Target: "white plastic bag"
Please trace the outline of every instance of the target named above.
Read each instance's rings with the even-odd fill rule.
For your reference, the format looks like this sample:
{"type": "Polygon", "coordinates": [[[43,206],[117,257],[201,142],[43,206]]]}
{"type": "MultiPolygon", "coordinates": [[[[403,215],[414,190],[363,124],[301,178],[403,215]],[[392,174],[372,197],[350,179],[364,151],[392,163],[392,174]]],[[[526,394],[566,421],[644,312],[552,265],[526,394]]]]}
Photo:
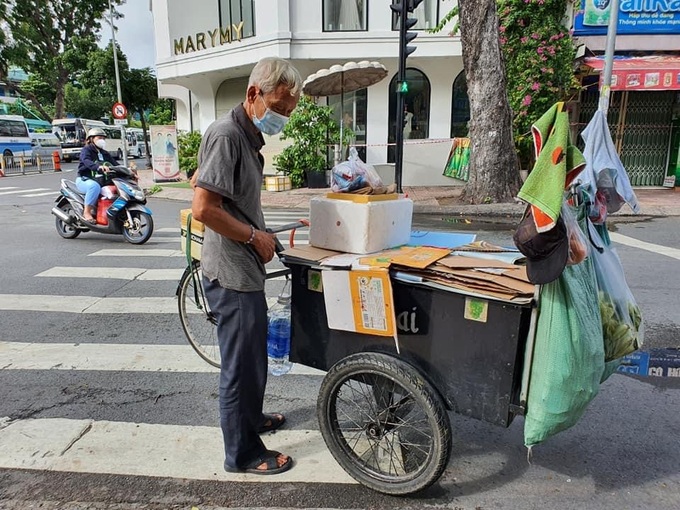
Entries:
{"type": "Polygon", "coordinates": [[[600,313],[601,315],[604,341],[605,361],[615,360],[633,352],[642,346],[644,334],[644,325],[641,312],[626,281],[624,271],[617,253],[611,245],[605,241],[596,228],[590,224],[589,233],[593,246],[591,253],[597,281],[600,313]]]}
{"type": "Polygon", "coordinates": [[[355,147],[351,147],[349,151],[349,156],[348,160],[340,163],[333,168],[331,187],[333,192],[349,192],[369,186],[375,188],[381,187],[383,185],[380,177],[373,166],[367,164],[361,160],[355,147]]]}

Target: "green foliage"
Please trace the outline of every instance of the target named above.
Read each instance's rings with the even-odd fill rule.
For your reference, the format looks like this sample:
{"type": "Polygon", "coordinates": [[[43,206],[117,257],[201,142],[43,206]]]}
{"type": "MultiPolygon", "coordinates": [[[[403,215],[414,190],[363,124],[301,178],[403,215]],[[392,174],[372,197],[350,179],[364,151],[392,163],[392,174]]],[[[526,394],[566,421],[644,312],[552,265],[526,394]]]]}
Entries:
{"type": "Polygon", "coordinates": [[[190,179],[198,167],[197,157],[201,142],[202,136],[200,132],[196,131],[192,132],[180,132],[177,137],[178,143],[179,164],[180,170],[186,172],[187,178],[190,179]]]}
{"type": "Polygon", "coordinates": [[[162,191],[163,188],[159,185],[157,184],[153,184],[150,188],[146,190],[146,194],[149,195],[151,195],[159,192],[162,191]]]}
{"type": "Polygon", "coordinates": [[[67,84],[65,88],[64,95],[65,110],[74,116],[79,117],[98,120],[103,116],[106,116],[110,109],[111,103],[109,98],[92,93],[92,91],[72,84],[67,84]]]}
{"type": "MultiPolygon", "coordinates": [[[[292,140],[293,144],[285,148],[274,160],[274,164],[277,169],[290,177],[292,185],[296,187],[302,186],[305,176],[305,172],[324,172],[327,167],[327,146],[339,143],[340,137],[340,130],[338,122],[333,118],[333,107],[317,105],[311,97],[302,96],[296,108],[291,115],[289,121],[284,128],[281,140],[292,140]]],[[[354,134],[351,129],[343,129],[344,145],[352,139],[354,134]]]]}
{"type": "Polygon", "coordinates": [[[516,142],[523,168],[530,167],[532,155],[531,125],[556,102],[568,99],[579,86],[574,73],[575,47],[569,31],[563,23],[569,0],[497,0],[500,20],[500,40],[503,48],[508,86],[508,98],[514,114],[513,122],[516,142]]]}
{"type": "MultiPolygon", "coordinates": [[[[533,153],[530,126],[555,102],[568,99],[579,86],[574,74],[574,64],[575,50],[572,38],[564,22],[567,6],[576,0],[497,0],[498,15],[500,20],[499,33],[505,64],[509,103],[513,112],[514,138],[522,168],[531,168],[533,153]]],[[[447,23],[457,17],[459,11],[457,6],[443,17],[441,23],[431,31],[440,32],[447,23]]],[[[450,33],[454,35],[458,30],[457,21],[450,33]]]]}
{"type": "Polygon", "coordinates": [[[151,110],[148,116],[148,122],[152,125],[171,125],[174,121],[174,117],[173,113],[174,107],[174,100],[168,99],[162,99],[156,98],[156,102],[151,106],[151,110]]]}
{"type": "MultiPolygon", "coordinates": [[[[43,82],[51,84],[55,91],[55,114],[59,117],[64,115],[63,100],[66,85],[77,71],[84,68],[88,53],[94,49],[101,29],[103,16],[109,5],[109,0],[17,0],[0,10],[0,23],[3,27],[5,41],[0,50],[0,78],[9,61],[31,74],[38,76],[43,82]]],[[[121,5],[126,0],[110,0],[114,7],[121,5]]],[[[121,16],[114,12],[116,18],[121,16]]]]}

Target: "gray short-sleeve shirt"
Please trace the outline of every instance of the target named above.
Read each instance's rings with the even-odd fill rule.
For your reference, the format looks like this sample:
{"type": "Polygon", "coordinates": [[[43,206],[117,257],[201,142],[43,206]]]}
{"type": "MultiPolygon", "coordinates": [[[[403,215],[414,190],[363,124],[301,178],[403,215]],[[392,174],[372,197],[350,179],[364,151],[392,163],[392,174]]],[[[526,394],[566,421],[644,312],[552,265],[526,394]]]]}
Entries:
{"type": "MultiPolygon", "coordinates": [[[[222,206],[224,210],[239,220],[261,230],[266,229],[261,206],[261,191],[263,175],[263,158],[260,152],[265,140],[250,119],[241,104],[218,119],[209,126],[203,137],[198,156],[199,176],[196,185],[223,197],[222,206]]],[[[202,252],[201,263],[204,275],[212,281],[217,280],[223,288],[244,292],[264,290],[265,268],[252,246],[225,237],[206,227],[202,252]]]]}

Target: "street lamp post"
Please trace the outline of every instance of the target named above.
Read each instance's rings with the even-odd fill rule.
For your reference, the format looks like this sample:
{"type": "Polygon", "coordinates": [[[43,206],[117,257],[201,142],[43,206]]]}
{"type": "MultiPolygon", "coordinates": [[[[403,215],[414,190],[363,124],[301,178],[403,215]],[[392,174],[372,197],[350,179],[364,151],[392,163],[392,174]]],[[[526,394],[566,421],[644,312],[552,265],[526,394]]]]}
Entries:
{"type": "MultiPolygon", "coordinates": [[[[118,103],[122,103],[122,98],[117,53],[117,48],[115,36],[115,29],[113,19],[113,12],[111,0],[108,0],[109,8],[109,14],[112,36],[112,41],[114,62],[117,96],[118,103]]],[[[126,167],[128,166],[127,147],[127,142],[125,126],[121,124],[123,148],[122,150],[123,158],[123,163],[126,167]]]]}

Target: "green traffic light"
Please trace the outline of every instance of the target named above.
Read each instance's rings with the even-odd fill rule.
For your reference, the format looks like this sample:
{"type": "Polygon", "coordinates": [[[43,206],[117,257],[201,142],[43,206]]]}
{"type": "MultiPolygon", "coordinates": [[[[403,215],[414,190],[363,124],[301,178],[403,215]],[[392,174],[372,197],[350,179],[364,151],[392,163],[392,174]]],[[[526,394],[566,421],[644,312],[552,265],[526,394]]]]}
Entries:
{"type": "Polygon", "coordinates": [[[404,81],[400,83],[398,92],[399,91],[401,93],[408,93],[408,83],[405,81],[404,81]]]}

